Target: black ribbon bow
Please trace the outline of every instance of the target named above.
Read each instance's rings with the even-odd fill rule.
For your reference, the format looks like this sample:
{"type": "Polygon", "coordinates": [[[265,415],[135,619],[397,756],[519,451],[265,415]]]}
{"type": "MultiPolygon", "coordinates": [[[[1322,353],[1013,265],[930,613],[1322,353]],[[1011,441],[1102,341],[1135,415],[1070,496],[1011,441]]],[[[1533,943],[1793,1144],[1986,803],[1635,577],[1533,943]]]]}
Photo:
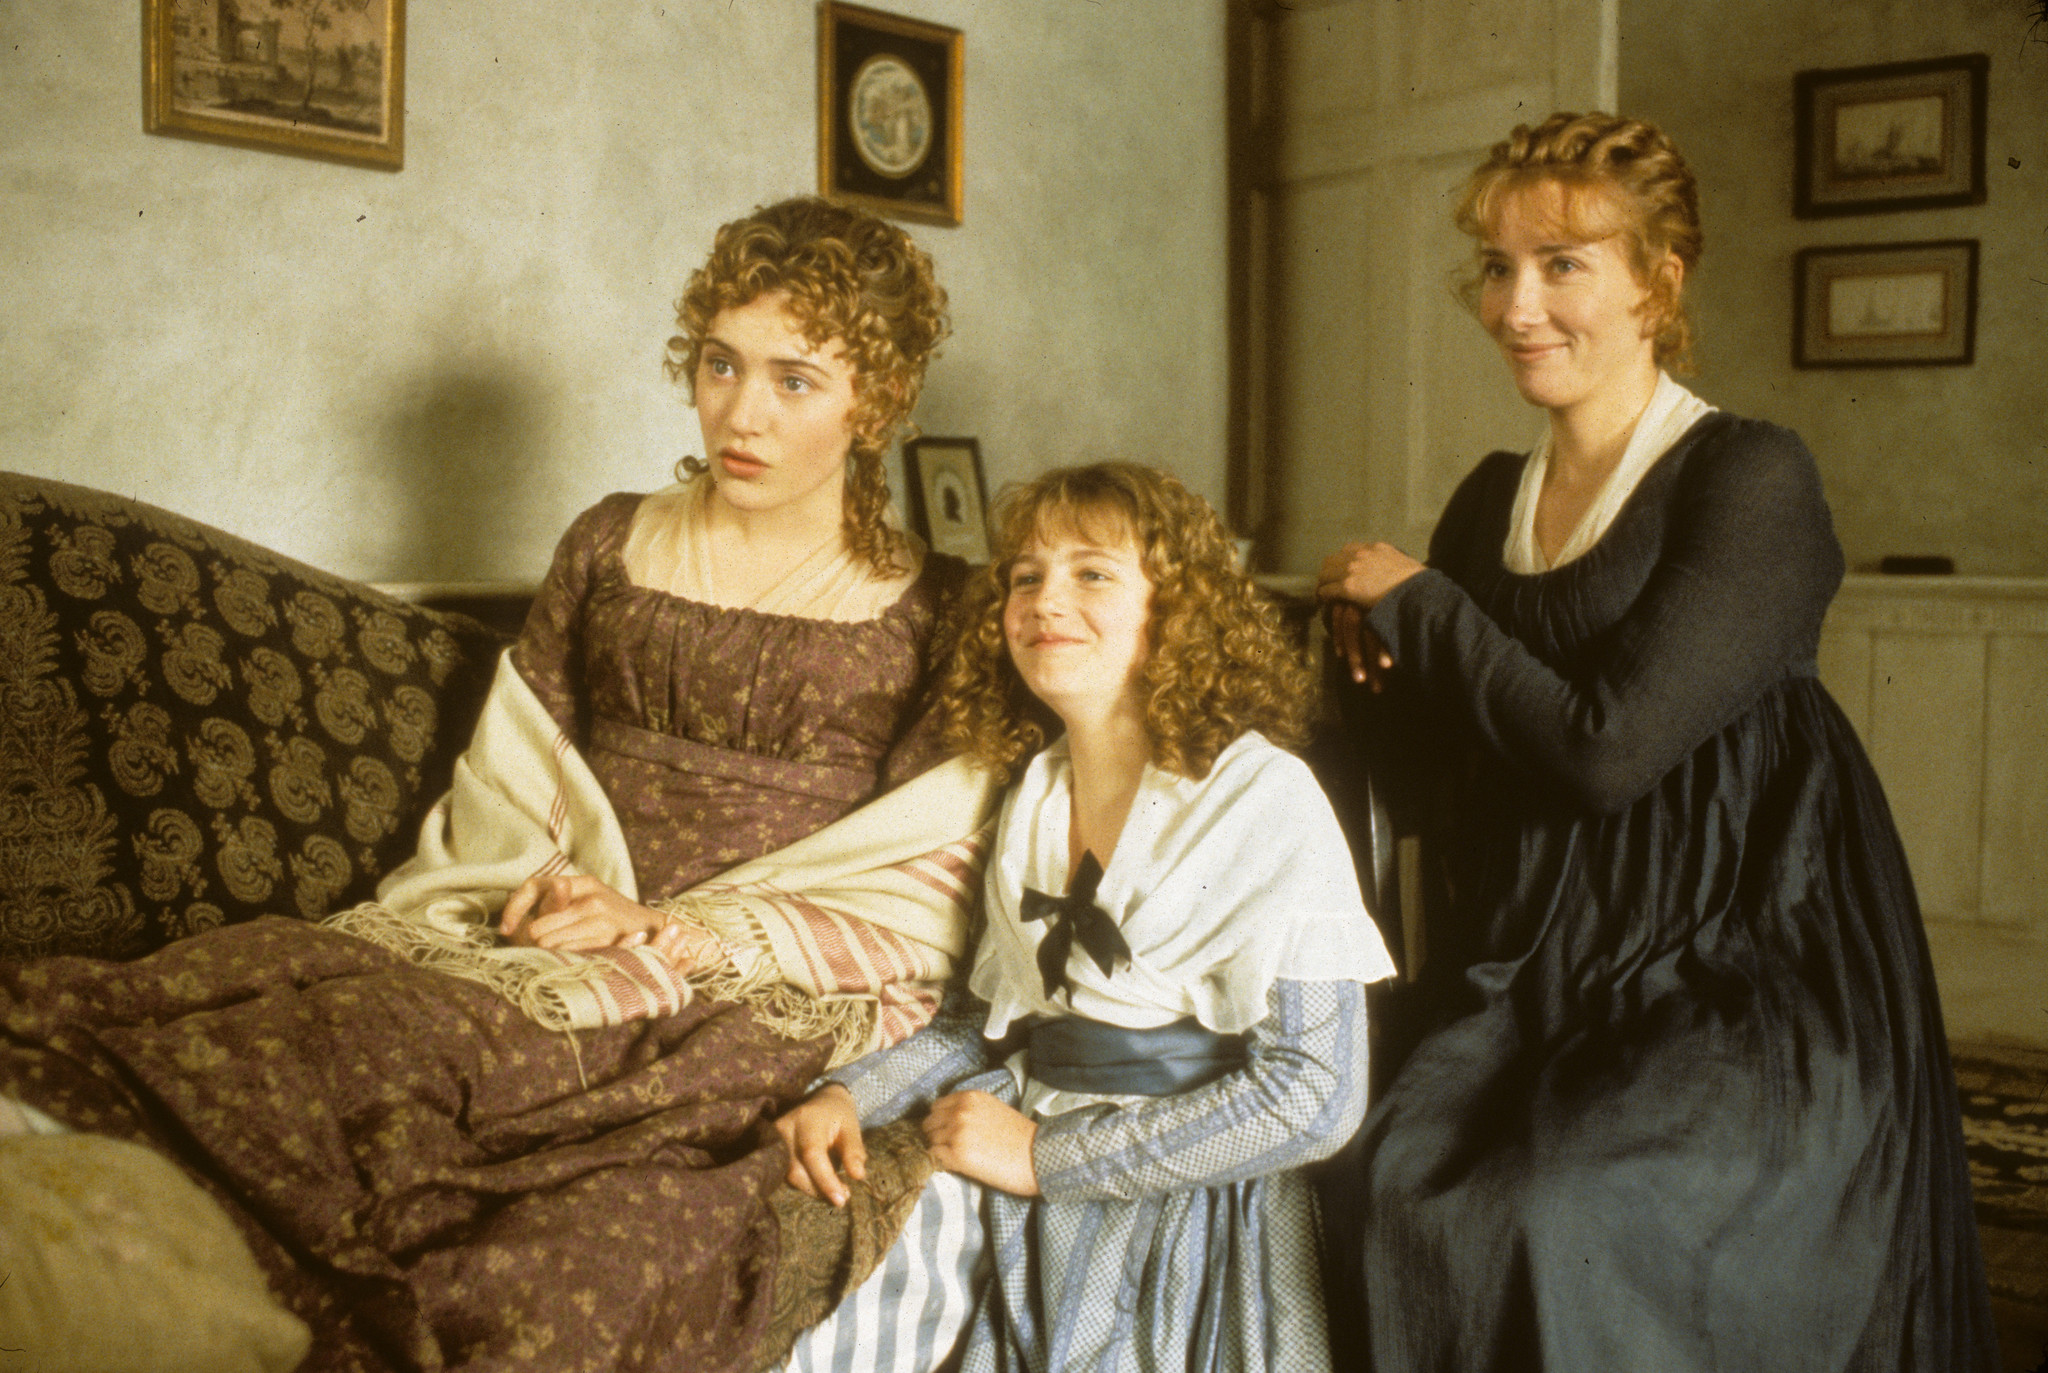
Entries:
{"type": "Polygon", "coordinates": [[[1024,921],[1048,920],[1048,930],[1036,953],[1046,996],[1049,1000],[1062,985],[1072,990],[1066,971],[1076,937],[1103,973],[1111,974],[1118,959],[1128,964],[1132,952],[1115,923],[1094,900],[1104,870],[1092,852],[1085,852],[1067,896],[1056,897],[1025,887],[1019,906],[1024,921]]]}

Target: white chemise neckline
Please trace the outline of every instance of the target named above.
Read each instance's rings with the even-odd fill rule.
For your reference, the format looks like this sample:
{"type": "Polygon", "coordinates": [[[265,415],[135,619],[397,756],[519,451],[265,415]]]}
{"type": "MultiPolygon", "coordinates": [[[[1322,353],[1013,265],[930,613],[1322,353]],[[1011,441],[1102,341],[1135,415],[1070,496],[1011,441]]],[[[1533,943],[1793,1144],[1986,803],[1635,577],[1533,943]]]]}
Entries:
{"type": "Polygon", "coordinates": [[[621,554],[629,582],[702,604],[842,623],[859,623],[876,619],[898,602],[922,570],[925,548],[914,536],[901,531],[909,567],[889,577],[878,577],[865,558],[855,557],[837,534],[750,601],[738,601],[720,594],[709,553],[707,504],[712,497],[713,481],[701,476],[643,497],[636,512],[621,554]]]}
{"type": "Polygon", "coordinates": [[[1536,512],[1551,453],[1552,433],[1548,424],[1525,462],[1501,558],[1508,571],[1520,575],[1533,575],[1555,569],[1585,554],[1600,540],[1650,467],[1704,416],[1715,409],[1662,371],[1650,402],[1637,421],[1625,452],[1554,561],[1545,559],[1535,533],[1536,512]]]}

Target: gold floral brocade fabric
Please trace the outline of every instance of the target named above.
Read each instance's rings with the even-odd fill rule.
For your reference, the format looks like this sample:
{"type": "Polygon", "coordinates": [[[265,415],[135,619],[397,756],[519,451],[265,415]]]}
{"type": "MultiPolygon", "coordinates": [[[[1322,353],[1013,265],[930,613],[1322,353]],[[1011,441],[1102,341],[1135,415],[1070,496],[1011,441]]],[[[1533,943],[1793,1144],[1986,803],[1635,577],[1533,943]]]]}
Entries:
{"type": "Polygon", "coordinates": [[[190,933],[271,913],[311,919],[372,895],[377,879],[411,853],[418,816],[444,787],[488,682],[499,643],[482,625],[397,601],[196,522],[136,501],[59,482],[0,473],[0,955],[136,956],[190,933]]]}

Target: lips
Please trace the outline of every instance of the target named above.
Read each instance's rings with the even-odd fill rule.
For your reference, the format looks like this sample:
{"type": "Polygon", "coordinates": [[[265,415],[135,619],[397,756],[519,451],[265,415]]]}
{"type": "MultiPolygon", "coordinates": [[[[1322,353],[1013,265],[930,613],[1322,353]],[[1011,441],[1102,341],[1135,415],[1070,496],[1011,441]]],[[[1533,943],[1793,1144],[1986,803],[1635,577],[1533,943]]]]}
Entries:
{"type": "Polygon", "coordinates": [[[734,448],[726,448],[719,452],[718,457],[721,469],[728,475],[738,479],[757,476],[767,470],[767,464],[746,451],[734,448]]]}

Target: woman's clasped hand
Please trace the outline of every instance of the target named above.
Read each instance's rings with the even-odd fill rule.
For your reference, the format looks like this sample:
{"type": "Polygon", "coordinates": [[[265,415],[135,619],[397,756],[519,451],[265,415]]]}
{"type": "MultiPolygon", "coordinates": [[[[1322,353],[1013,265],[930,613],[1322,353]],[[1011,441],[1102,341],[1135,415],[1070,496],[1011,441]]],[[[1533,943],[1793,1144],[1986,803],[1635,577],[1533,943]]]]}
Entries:
{"type": "Polygon", "coordinates": [[[1392,657],[1366,623],[1364,613],[1402,582],[1423,569],[1423,565],[1394,546],[1386,543],[1351,543],[1325,558],[1318,575],[1316,596],[1325,603],[1331,639],[1354,682],[1379,688],[1383,674],[1393,667],[1392,657]]]}

